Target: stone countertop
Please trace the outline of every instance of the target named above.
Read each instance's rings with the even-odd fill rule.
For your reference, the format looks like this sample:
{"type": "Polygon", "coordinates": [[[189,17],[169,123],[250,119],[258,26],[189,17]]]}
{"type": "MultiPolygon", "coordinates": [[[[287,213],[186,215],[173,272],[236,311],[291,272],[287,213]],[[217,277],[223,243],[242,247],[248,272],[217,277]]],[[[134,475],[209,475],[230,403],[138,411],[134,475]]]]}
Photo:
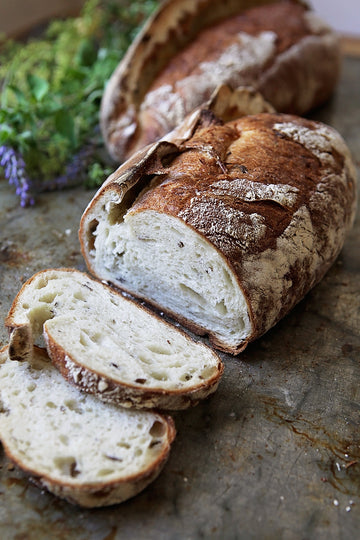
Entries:
{"type": "MultiPolygon", "coordinates": [[[[82,510],[41,491],[27,482],[25,476],[11,466],[0,448],[0,539],[104,540],[127,539],[131,540],[214,539],[317,539],[356,539],[360,528],[360,222],[359,216],[337,261],[319,285],[284,319],[272,330],[237,357],[222,355],[225,362],[225,373],[217,393],[195,408],[174,415],[178,433],[168,462],[158,479],[138,496],[118,506],[94,510],[82,510]]],[[[0,346],[7,344],[7,335],[2,323],[14,297],[23,281],[39,270],[51,267],[75,267],[85,271],[77,237],[78,219],[93,194],[80,189],[42,195],[34,208],[23,210],[5,180],[0,183],[0,346]]],[[[360,58],[346,57],[339,88],[332,101],[311,115],[337,128],[348,143],[359,168],[360,142],[360,58]]]]}

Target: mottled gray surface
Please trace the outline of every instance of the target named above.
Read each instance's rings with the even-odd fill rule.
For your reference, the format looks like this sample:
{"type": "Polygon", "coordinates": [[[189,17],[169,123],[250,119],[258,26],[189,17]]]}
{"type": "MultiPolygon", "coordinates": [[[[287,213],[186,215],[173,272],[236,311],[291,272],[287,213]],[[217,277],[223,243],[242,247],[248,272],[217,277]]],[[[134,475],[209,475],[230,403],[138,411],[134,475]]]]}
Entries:
{"type": "MultiPolygon", "coordinates": [[[[178,432],[169,461],[159,478],[139,496],[119,506],[100,510],[81,510],[33,487],[20,472],[12,469],[0,449],[0,539],[5,540],[51,539],[102,540],[126,539],[143,540],[216,538],[229,539],[359,539],[360,520],[360,224],[358,219],[337,262],[325,278],[293,312],[264,337],[236,358],[223,356],[227,367],[218,392],[206,402],[189,411],[174,415],[178,432]]],[[[42,196],[34,209],[21,210],[15,197],[4,181],[0,182],[0,344],[6,344],[7,338],[2,322],[13,299],[22,282],[36,271],[49,267],[72,266],[85,270],[79,250],[77,231],[80,216],[92,194],[79,190],[42,196]]],[[[346,59],[340,86],[332,102],[312,115],[336,127],[343,135],[358,161],[360,154],[360,59],[346,59]]]]}

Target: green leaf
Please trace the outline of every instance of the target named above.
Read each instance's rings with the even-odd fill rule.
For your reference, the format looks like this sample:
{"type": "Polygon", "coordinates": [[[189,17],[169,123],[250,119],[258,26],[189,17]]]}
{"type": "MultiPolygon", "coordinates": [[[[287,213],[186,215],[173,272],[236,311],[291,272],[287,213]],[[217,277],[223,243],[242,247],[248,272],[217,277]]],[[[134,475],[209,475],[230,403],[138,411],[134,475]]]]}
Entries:
{"type": "Polygon", "coordinates": [[[71,114],[63,109],[56,112],[55,117],[55,126],[57,130],[62,136],[68,140],[72,147],[76,147],[76,140],[75,123],[71,114]]]}
{"type": "Polygon", "coordinates": [[[27,142],[33,139],[33,135],[31,131],[30,130],[26,130],[18,135],[19,140],[22,141],[27,142]]]}
{"type": "Polygon", "coordinates": [[[19,104],[23,104],[26,103],[26,99],[25,95],[19,88],[12,85],[8,85],[6,89],[11,90],[16,97],[19,104]]]}
{"type": "Polygon", "coordinates": [[[12,139],[15,134],[14,129],[10,126],[6,124],[1,124],[0,129],[0,144],[4,144],[8,142],[12,139]]]}
{"type": "Polygon", "coordinates": [[[77,53],[76,58],[79,65],[88,67],[94,64],[97,58],[97,50],[94,42],[90,39],[83,39],[80,44],[77,53]]]}
{"type": "Polygon", "coordinates": [[[45,96],[49,90],[49,83],[44,79],[33,74],[29,74],[27,77],[27,81],[32,95],[36,101],[40,102],[45,96]]]}

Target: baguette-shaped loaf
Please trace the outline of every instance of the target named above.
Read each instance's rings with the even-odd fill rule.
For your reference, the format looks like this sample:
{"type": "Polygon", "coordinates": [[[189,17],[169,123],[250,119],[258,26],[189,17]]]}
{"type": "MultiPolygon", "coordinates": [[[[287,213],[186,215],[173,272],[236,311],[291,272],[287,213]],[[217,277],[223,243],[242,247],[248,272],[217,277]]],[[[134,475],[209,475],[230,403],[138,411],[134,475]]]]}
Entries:
{"type": "Polygon", "coordinates": [[[225,124],[206,110],[195,118],[192,131],[188,120],[183,138],[179,127],[176,144],[162,141],[140,151],[114,173],[91,201],[81,220],[80,235],[84,257],[91,272],[171,314],[177,320],[199,334],[208,334],[214,347],[236,354],[244,349],[249,342],[262,335],[290,310],[323,276],[338,256],[355,214],[356,200],[355,170],[348,148],[340,135],[329,126],[290,115],[267,113],[245,117],[225,124]]]}
{"type": "Polygon", "coordinates": [[[335,33],[302,2],[295,0],[227,0],[166,0],[145,26],[112,76],[103,95],[101,110],[101,126],[108,149],[114,158],[122,162],[136,150],[161,138],[181,122],[187,114],[207,101],[218,85],[225,84],[234,89],[244,86],[250,86],[261,93],[278,111],[301,114],[325,101],[331,94],[338,79],[340,60],[339,44],[335,33]]]}
{"type": "Polygon", "coordinates": [[[127,407],[171,409],[183,409],[196,404],[217,389],[223,370],[222,362],[210,348],[199,342],[195,342],[186,334],[120,293],[79,271],[70,269],[55,269],[38,272],[24,284],[15,299],[5,322],[10,332],[9,354],[12,360],[31,360],[33,344],[40,344],[39,338],[44,337],[49,356],[66,379],[84,391],[94,394],[100,399],[127,407]]]}
{"type": "Polygon", "coordinates": [[[31,362],[10,360],[7,347],[0,351],[0,439],[9,458],[28,475],[37,485],[70,502],[85,507],[94,507],[116,504],[136,495],[155,479],[166,462],[175,433],[173,419],[155,412],[128,410],[104,403],[92,396],[80,392],[74,387],[68,384],[52,364],[43,349],[35,349],[31,362]]]}

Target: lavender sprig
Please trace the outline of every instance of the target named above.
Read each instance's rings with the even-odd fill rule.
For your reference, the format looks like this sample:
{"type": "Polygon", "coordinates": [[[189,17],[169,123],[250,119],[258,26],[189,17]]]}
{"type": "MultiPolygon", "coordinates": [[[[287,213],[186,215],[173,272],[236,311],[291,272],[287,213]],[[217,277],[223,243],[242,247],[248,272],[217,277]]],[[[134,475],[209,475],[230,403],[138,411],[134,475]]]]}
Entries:
{"type": "Polygon", "coordinates": [[[76,154],[72,158],[65,168],[64,174],[51,179],[43,180],[38,190],[44,192],[48,191],[59,190],[66,188],[74,187],[81,184],[84,180],[85,172],[89,164],[92,155],[94,151],[94,147],[90,144],[84,147],[76,154]]]}
{"type": "Polygon", "coordinates": [[[21,154],[10,147],[3,144],[0,148],[0,166],[3,168],[5,177],[9,182],[9,184],[14,186],[16,189],[16,193],[20,198],[20,203],[22,207],[34,205],[34,199],[31,193],[32,183],[26,173],[26,169],[24,160],[21,154]]]}

